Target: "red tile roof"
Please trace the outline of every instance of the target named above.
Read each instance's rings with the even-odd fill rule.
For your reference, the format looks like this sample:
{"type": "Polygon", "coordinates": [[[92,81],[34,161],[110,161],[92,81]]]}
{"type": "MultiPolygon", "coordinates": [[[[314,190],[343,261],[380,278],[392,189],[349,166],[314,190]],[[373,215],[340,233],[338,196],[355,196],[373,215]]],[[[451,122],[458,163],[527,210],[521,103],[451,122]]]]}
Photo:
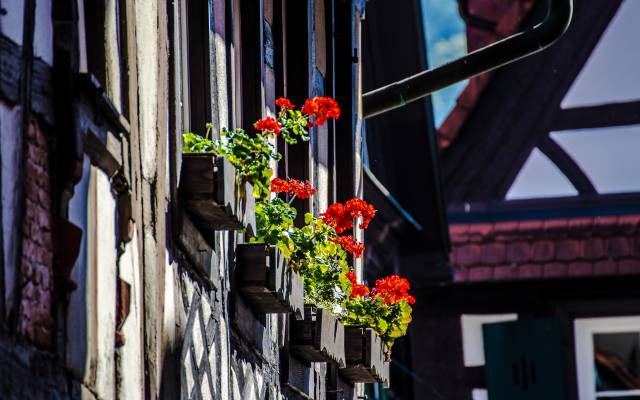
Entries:
{"type": "MultiPolygon", "coordinates": [[[[470,0],[468,3],[469,11],[472,15],[497,23],[493,31],[488,31],[472,27],[467,27],[467,47],[469,52],[476,50],[494,42],[509,36],[517,32],[522,21],[528,14],[535,0],[470,0]]],[[[456,105],[449,114],[438,130],[438,142],[441,149],[447,148],[456,138],[460,129],[475,106],[481,94],[490,81],[491,71],[470,79],[467,85],[457,98],[456,105]]]]}
{"type": "Polygon", "coordinates": [[[609,275],[640,274],[640,215],[586,217],[488,223],[450,224],[450,232],[452,244],[451,261],[454,266],[456,281],[471,281],[527,279],[561,277],[609,275]]]}

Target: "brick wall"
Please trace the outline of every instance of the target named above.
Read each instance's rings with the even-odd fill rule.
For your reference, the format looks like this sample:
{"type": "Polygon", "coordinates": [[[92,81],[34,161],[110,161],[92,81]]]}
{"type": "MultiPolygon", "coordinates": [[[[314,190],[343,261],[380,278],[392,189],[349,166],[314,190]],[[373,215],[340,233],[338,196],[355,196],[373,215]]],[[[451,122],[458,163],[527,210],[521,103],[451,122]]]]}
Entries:
{"type": "Polygon", "coordinates": [[[455,266],[455,278],[459,281],[474,281],[549,278],[610,275],[630,275],[640,273],[640,215],[589,217],[465,224],[451,224],[450,231],[452,243],[451,261],[455,266]]]}
{"type": "Polygon", "coordinates": [[[24,177],[25,191],[24,216],[22,228],[23,233],[20,271],[21,283],[21,296],[18,331],[30,341],[40,347],[47,348],[51,346],[53,323],[51,306],[52,302],[53,281],[52,262],[53,257],[51,200],[49,164],[46,135],[38,123],[32,119],[27,134],[26,153],[24,177]]]}

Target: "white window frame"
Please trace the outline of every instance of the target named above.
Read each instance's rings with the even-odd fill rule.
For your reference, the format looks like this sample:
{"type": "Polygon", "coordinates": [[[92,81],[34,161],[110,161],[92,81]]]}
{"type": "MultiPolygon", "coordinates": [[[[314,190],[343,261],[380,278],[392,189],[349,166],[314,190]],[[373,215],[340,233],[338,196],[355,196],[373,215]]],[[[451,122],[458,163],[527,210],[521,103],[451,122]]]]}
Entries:
{"type": "MultiPolygon", "coordinates": [[[[640,332],[640,316],[627,316],[623,317],[609,317],[582,319],[574,319],[575,345],[576,375],[578,388],[579,400],[596,400],[594,364],[593,335],[597,333],[615,333],[640,332]]],[[[617,391],[599,392],[598,397],[608,397],[613,398],[634,395],[640,395],[640,390],[630,390],[628,391],[617,391]]]]}

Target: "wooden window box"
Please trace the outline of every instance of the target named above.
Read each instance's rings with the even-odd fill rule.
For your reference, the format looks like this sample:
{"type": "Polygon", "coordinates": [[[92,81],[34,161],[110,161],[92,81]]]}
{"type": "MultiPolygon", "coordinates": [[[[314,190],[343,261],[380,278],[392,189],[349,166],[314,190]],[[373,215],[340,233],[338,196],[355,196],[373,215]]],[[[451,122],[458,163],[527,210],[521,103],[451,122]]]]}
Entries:
{"type": "Polygon", "coordinates": [[[235,277],[240,294],[246,302],[255,312],[263,314],[282,313],[293,313],[293,319],[304,319],[304,292],[302,279],[299,274],[288,267],[285,257],[275,247],[262,244],[239,244],[236,250],[236,270],[235,277]]]}
{"type": "Polygon", "coordinates": [[[375,333],[372,329],[352,326],[347,326],[345,329],[345,345],[346,367],[339,370],[340,374],[347,380],[353,383],[360,382],[368,383],[379,382],[388,382],[388,366],[384,365],[384,350],[382,341],[375,333]]]}
{"type": "Polygon", "coordinates": [[[290,318],[290,340],[289,344],[291,354],[299,359],[311,362],[333,362],[341,367],[345,367],[345,353],[344,326],[331,313],[326,310],[307,305],[305,307],[304,320],[297,321],[290,318]]]}
{"type": "Polygon", "coordinates": [[[238,184],[236,180],[236,169],[227,159],[210,154],[183,154],[179,188],[185,207],[192,216],[195,224],[200,228],[218,230],[238,230],[246,228],[252,235],[255,231],[255,200],[252,194],[253,186],[247,183],[238,184]]]}

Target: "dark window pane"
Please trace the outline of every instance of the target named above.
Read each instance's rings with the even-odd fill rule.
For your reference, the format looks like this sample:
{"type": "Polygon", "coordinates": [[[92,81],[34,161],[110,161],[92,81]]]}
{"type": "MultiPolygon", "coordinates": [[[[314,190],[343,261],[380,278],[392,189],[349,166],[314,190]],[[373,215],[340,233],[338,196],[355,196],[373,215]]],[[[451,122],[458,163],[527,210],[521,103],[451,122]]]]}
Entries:
{"type": "MultiPolygon", "coordinates": [[[[636,332],[628,333],[606,333],[594,335],[594,351],[596,370],[596,391],[611,391],[640,389],[640,358],[639,349],[640,333],[636,332]]],[[[640,399],[637,395],[635,398],[640,399]]]]}

